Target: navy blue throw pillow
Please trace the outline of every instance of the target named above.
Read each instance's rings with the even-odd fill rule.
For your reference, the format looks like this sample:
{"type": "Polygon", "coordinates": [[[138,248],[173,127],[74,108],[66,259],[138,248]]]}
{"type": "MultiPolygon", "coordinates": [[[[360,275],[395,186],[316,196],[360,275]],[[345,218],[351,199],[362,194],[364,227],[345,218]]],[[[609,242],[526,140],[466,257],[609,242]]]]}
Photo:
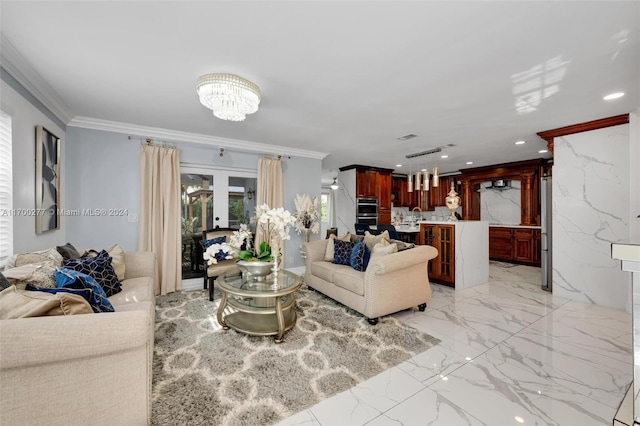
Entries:
{"type": "Polygon", "coordinates": [[[205,251],[209,246],[210,246],[214,244],[221,244],[225,242],[226,242],[226,236],[220,236],[222,237],[217,237],[212,239],[204,240],[203,239],[202,244],[205,251]]]}
{"type": "Polygon", "coordinates": [[[365,246],[363,240],[354,244],[351,254],[350,259],[350,265],[353,269],[357,271],[361,271],[361,272],[365,270],[364,263],[365,246]]]}
{"type": "Polygon", "coordinates": [[[63,260],[62,265],[64,267],[90,276],[98,282],[108,297],[118,293],[122,290],[120,282],[111,264],[111,256],[103,249],[97,256],[78,259],[71,259],[63,260]]]}
{"type": "Polygon", "coordinates": [[[351,254],[353,250],[353,246],[356,244],[349,241],[343,241],[336,239],[334,241],[334,259],[333,263],[338,264],[346,265],[350,265],[351,254]]]}
{"type": "Polygon", "coordinates": [[[89,290],[89,296],[87,299],[94,312],[98,313],[103,312],[114,312],[114,309],[105,292],[100,284],[95,279],[88,275],[77,271],[65,268],[55,270],[56,285],[56,289],[68,289],[89,290]]]}

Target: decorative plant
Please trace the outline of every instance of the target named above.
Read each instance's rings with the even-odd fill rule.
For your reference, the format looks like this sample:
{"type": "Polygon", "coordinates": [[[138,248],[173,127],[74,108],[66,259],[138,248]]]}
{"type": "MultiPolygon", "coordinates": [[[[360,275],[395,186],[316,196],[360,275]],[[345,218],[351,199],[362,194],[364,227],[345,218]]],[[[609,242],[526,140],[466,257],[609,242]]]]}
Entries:
{"type": "Polygon", "coordinates": [[[319,201],[317,197],[312,198],[307,194],[297,194],[294,200],[294,204],[296,208],[296,211],[293,216],[294,216],[296,220],[295,224],[296,232],[299,234],[306,229],[310,229],[312,233],[317,234],[320,229],[319,222],[320,216],[320,212],[318,208],[319,205],[319,201]]]}
{"type": "MultiPolygon", "coordinates": [[[[278,246],[280,240],[287,240],[291,238],[288,230],[290,226],[295,224],[296,220],[288,211],[281,207],[279,208],[270,209],[268,205],[264,204],[256,207],[256,215],[255,219],[257,228],[262,232],[264,239],[259,245],[252,248],[251,237],[251,232],[245,224],[241,225],[240,230],[234,232],[230,240],[231,244],[236,247],[241,247],[244,241],[247,244],[246,249],[238,251],[238,258],[242,260],[254,260],[267,262],[273,260],[274,256],[272,246],[278,246]]],[[[278,253],[279,249],[274,251],[278,253]]]]}

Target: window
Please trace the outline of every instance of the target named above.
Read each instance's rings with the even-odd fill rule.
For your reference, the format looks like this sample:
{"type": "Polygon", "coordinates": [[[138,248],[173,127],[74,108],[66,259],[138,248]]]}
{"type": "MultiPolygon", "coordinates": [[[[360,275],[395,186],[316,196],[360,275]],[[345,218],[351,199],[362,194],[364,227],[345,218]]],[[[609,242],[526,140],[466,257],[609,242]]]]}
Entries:
{"type": "Polygon", "coordinates": [[[0,111],[0,267],[3,267],[7,260],[13,253],[12,193],[12,145],[11,122],[11,117],[2,111],[0,111]]]}
{"type": "Polygon", "coordinates": [[[329,220],[329,195],[326,193],[322,193],[321,196],[321,222],[328,222],[329,220]]]}

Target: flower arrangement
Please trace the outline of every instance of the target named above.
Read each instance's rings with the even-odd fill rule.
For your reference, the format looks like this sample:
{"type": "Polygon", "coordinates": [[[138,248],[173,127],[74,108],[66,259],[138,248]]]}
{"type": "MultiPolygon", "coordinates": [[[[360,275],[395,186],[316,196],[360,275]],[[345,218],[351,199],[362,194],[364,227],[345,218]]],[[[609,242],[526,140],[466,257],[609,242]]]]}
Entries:
{"type": "Polygon", "coordinates": [[[264,204],[256,207],[256,225],[264,234],[264,240],[256,247],[251,248],[251,232],[246,225],[241,225],[240,230],[234,232],[231,238],[231,244],[239,248],[245,240],[247,245],[245,250],[240,250],[237,257],[241,260],[254,260],[268,262],[273,260],[272,245],[278,245],[280,240],[290,240],[289,227],[295,224],[296,220],[288,211],[281,207],[270,209],[268,205],[264,204]]]}
{"type": "Polygon", "coordinates": [[[217,264],[219,260],[232,259],[235,252],[234,248],[225,243],[224,242],[220,244],[213,244],[208,247],[203,254],[204,261],[206,259],[208,265],[217,264]]]}
{"type": "Polygon", "coordinates": [[[319,201],[317,197],[312,198],[307,194],[297,194],[294,200],[294,204],[296,208],[296,211],[293,216],[294,216],[296,220],[295,224],[296,232],[299,234],[308,228],[312,233],[317,234],[320,230],[319,222],[320,214],[318,207],[319,205],[319,201]]]}

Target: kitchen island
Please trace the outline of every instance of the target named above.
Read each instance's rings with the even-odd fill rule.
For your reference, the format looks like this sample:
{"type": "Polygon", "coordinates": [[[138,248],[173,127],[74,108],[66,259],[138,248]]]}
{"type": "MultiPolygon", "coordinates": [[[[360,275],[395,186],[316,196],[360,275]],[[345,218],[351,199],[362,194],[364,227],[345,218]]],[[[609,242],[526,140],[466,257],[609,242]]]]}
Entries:
{"type": "Polygon", "coordinates": [[[453,287],[458,291],[488,282],[489,276],[489,222],[485,221],[462,220],[453,222],[437,221],[419,221],[420,230],[417,239],[417,243],[430,245],[438,249],[439,253],[437,257],[429,262],[429,280],[453,287]]]}

